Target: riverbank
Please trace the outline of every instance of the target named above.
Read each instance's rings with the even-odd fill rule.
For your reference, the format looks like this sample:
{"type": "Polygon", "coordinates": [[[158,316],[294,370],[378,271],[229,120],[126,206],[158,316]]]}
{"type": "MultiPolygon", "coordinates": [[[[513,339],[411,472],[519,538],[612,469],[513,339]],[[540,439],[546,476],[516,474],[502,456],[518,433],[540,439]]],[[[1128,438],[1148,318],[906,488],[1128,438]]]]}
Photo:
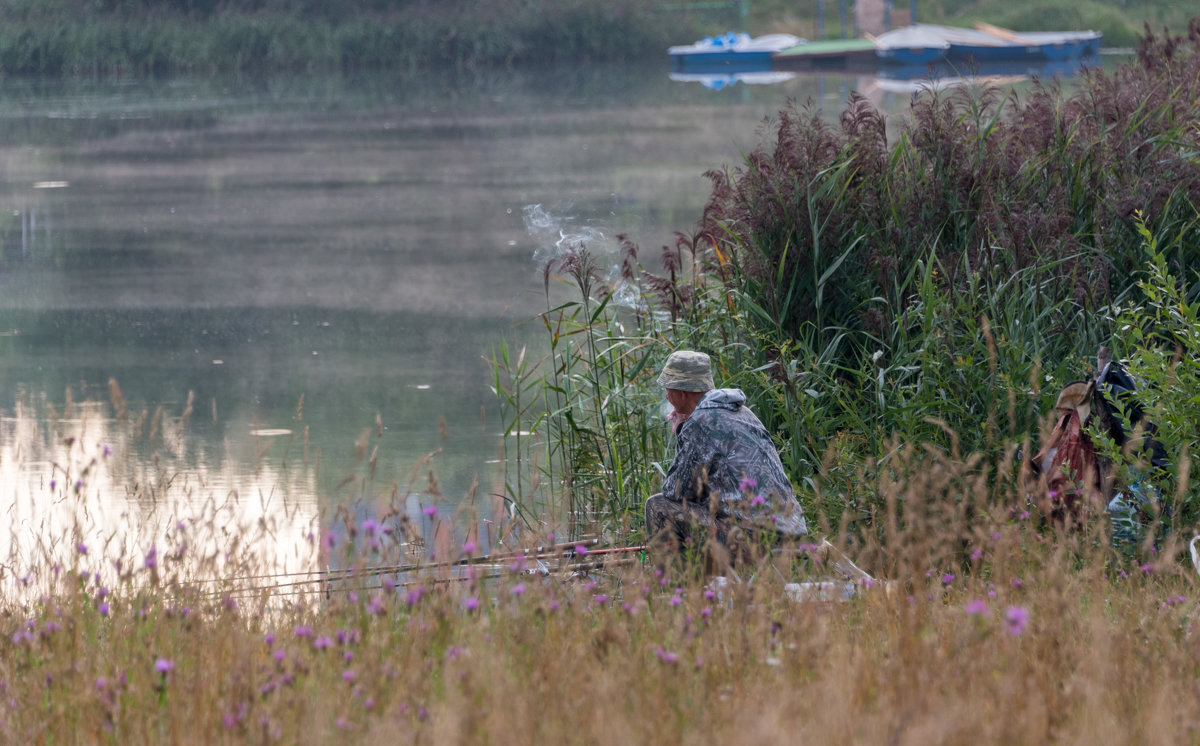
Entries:
{"type": "MultiPolygon", "coordinates": [[[[663,576],[640,564],[581,576],[529,574],[532,564],[509,555],[495,580],[447,580],[436,565],[401,578],[371,575],[356,593],[342,588],[326,598],[320,585],[260,576],[248,558],[260,540],[253,529],[221,539],[225,552],[207,557],[211,524],[183,519],[156,551],[120,554],[119,544],[67,541],[70,560],[8,565],[4,582],[36,600],[21,604],[10,591],[0,599],[4,662],[0,667],[0,737],[7,743],[612,743],[791,742],[797,733],[819,733],[823,743],[1192,742],[1200,706],[1193,693],[1200,642],[1195,630],[1194,579],[1165,558],[1134,568],[1108,555],[1101,536],[1046,535],[1024,517],[986,512],[969,525],[908,522],[873,549],[872,563],[886,568],[891,591],[865,583],[850,602],[796,603],[781,590],[785,577],[762,567],[754,583],[714,589],[686,568],[663,576]]],[[[938,480],[966,480],[979,466],[943,452],[921,478],[888,485],[906,511],[939,509],[938,480]]],[[[391,522],[380,516],[358,520],[320,542],[367,565],[386,564],[391,522]]],[[[989,493],[981,486],[962,498],[983,506],[989,493]]],[[[451,547],[450,558],[471,555],[477,546],[451,547]]]]}

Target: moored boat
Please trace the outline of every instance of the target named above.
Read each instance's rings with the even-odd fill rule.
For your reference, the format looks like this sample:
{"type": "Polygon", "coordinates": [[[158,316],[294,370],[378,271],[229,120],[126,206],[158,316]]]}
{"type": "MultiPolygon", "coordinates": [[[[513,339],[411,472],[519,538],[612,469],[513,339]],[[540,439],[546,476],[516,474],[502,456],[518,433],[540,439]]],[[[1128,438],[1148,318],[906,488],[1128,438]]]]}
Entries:
{"type": "Polygon", "coordinates": [[[672,61],[672,68],[677,71],[704,68],[765,65],[767,70],[773,55],[777,52],[802,43],[803,39],[790,34],[771,34],[755,38],[745,33],[730,32],[716,37],[707,37],[690,45],[672,46],[667,50],[672,61]]]}
{"type": "Polygon", "coordinates": [[[875,39],[880,59],[895,64],[927,64],[945,59],[950,62],[987,62],[1042,59],[1059,60],[1074,59],[1098,53],[1102,34],[1093,31],[1069,32],[1016,32],[987,24],[979,23],[973,29],[927,24],[917,24],[885,33],[875,39]]]}
{"type": "Polygon", "coordinates": [[[908,27],[892,30],[871,39],[875,46],[878,59],[889,64],[910,65],[923,65],[935,62],[945,58],[950,45],[942,36],[926,25],[914,25],[908,27]]]}
{"type": "Polygon", "coordinates": [[[1037,32],[1016,32],[987,24],[975,24],[978,30],[1037,48],[1041,56],[1052,60],[1099,55],[1102,33],[1097,31],[1037,32]]]}
{"type": "Polygon", "coordinates": [[[772,58],[774,68],[780,70],[864,70],[873,69],[877,63],[875,44],[868,39],[839,39],[801,43],[779,51],[772,58]]]}

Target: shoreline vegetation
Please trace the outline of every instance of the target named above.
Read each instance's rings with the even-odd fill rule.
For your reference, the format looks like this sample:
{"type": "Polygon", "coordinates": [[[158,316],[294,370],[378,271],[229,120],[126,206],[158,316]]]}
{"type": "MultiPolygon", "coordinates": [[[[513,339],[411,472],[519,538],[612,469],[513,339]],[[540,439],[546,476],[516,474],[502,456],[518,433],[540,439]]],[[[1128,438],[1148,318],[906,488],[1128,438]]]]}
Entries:
{"type": "MultiPolygon", "coordinates": [[[[666,47],[742,26],[743,18],[737,3],[655,3],[621,0],[599,4],[582,0],[412,0],[393,2],[369,0],[288,3],[281,0],[107,0],[23,0],[0,7],[0,74],[89,76],[292,72],[323,70],[389,69],[411,71],[665,59],[666,47]]],[[[1163,27],[1182,28],[1188,17],[1177,4],[1069,3],[1023,7],[1009,2],[965,3],[944,0],[919,6],[920,21],[968,25],[981,19],[1023,30],[1050,30],[1091,27],[1104,33],[1106,46],[1132,47],[1147,23],[1157,34],[1163,27]]],[[[789,31],[811,38],[817,37],[815,10],[779,0],[754,0],[746,4],[745,25],[754,34],[789,31]]],[[[853,33],[830,22],[822,28],[826,37],[853,33]]]]}
{"type": "MultiPolygon", "coordinates": [[[[493,383],[506,411],[510,468],[505,491],[548,532],[523,537],[531,547],[600,531],[613,546],[640,538],[637,511],[670,455],[654,376],[670,348],[691,347],[712,353],[721,385],[742,386],[779,443],[812,523],[881,581],[860,583],[845,603],[795,603],[783,591],[788,582],[829,576],[816,557],[748,566],[741,584],[709,585],[699,553],[659,571],[648,560],[588,573],[542,572],[515,544],[491,575],[447,576],[447,564],[480,552],[473,538],[443,539],[432,562],[398,578],[371,569],[408,562],[397,539],[407,530],[395,512],[344,511],[303,540],[336,566],[361,568],[362,586],[280,597],[262,586],[261,538],[270,525],[222,526],[204,517],[168,516],[159,543],[131,548],[119,537],[85,538],[78,526],[4,560],[0,606],[0,738],[12,743],[718,743],[818,738],[824,743],[1194,743],[1200,721],[1197,575],[1186,554],[1200,519],[1200,490],[1191,476],[1200,435],[1194,396],[1200,389],[1200,194],[1200,24],[1197,18],[1184,36],[1148,35],[1134,60],[1111,75],[1093,73],[1065,100],[1051,84],[1021,100],[976,90],[919,95],[912,128],[890,141],[871,109],[854,100],[834,129],[796,108],[780,113],[742,165],[713,173],[714,194],[696,231],[662,252],[662,270],[640,268],[635,245],[623,244],[620,277],[609,277],[584,245],[547,263],[546,356],[497,347],[493,383]],[[1138,540],[1115,542],[1103,506],[1086,501],[1078,525],[1054,519],[1059,508],[1029,467],[1059,387],[1088,373],[1090,355],[1107,342],[1143,385],[1137,395],[1172,457],[1171,469],[1149,474],[1137,455],[1103,443],[1125,485],[1139,472],[1156,488],[1141,514],[1138,540]],[[576,299],[551,303],[550,284],[563,281],[576,299]]],[[[67,506],[97,469],[122,475],[121,454],[82,440],[65,419],[37,436],[73,449],[49,489],[67,506]]],[[[403,487],[382,485],[379,505],[398,500],[403,487]]],[[[375,457],[358,465],[365,485],[375,457]]]]}
{"type": "MultiPolygon", "coordinates": [[[[1142,386],[1136,401],[1151,417],[1174,464],[1154,471],[1096,431],[1093,435],[1121,484],[1150,483],[1156,494],[1139,516],[1145,525],[1176,532],[1200,522],[1200,491],[1192,481],[1200,424],[1188,411],[1197,387],[1200,212],[1200,18],[1185,36],[1147,36],[1134,59],[1111,73],[1089,71],[1067,96],[1054,83],[1036,84],[1023,98],[985,87],[921,93],[900,133],[887,133],[883,116],[862,99],[852,98],[837,125],[826,124],[816,111],[793,105],[764,125],[760,141],[739,166],[708,173],[714,188],[698,227],[660,252],[661,270],[642,267],[637,246],[622,241],[616,258],[599,258],[585,245],[568,246],[545,265],[547,357],[541,358],[498,347],[493,378],[508,432],[537,435],[512,438],[508,493],[533,512],[567,516],[571,524],[638,537],[640,509],[669,464],[670,448],[654,377],[671,349],[690,348],[710,353],[720,385],[742,388],[777,444],[811,524],[851,542],[881,539],[887,496],[877,485],[926,448],[983,459],[979,478],[1001,494],[1005,480],[1017,480],[1033,502],[1040,500],[1029,462],[1041,447],[1059,389],[1094,374],[1097,348],[1111,346],[1142,386]],[[550,284],[563,285],[575,299],[557,304],[550,284]]],[[[866,558],[869,570],[887,567],[882,556],[866,558]]],[[[1007,506],[1015,515],[1026,511],[1025,500],[1007,506]]]]}

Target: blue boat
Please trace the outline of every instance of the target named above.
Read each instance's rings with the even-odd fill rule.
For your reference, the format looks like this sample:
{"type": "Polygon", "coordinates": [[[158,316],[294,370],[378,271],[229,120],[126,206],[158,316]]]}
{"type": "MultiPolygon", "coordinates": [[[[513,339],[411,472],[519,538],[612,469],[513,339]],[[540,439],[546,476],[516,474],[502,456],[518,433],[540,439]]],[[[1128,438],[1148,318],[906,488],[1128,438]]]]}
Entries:
{"type": "Polygon", "coordinates": [[[1075,76],[1085,69],[1098,67],[1101,63],[1098,55],[1085,55],[1072,59],[998,60],[969,65],[959,65],[946,61],[925,65],[889,65],[878,70],[875,84],[882,90],[894,93],[906,92],[912,93],[924,90],[936,90],[965,85],[1006,85],[1016,81],[1034,78],[1067,78],[1075,76]]]}
{"type": "Polygon", "coordinates": [[[1009,61],[1020,60],[1069,60],[1098,53],[1102,34],[1093,31],[1073,32],[1015,32],[986,24],[976,24],[976,28],[970,29],[928,24],[916,24],[883,34],[875,39],[879,58],[893,64],[909,65],[934,63],[943,60],[953,63],[1009,61]]]}
{"type": "Polygon", "coordinates": [[[668,49],[674,71],[726,69],[752,69],[769,70],[772,56],[777,52],[801,44],[804,40],[790,34],[772,34],[759,37],[752,37],[744,33],[731,32],[714,37],[707,37],[691,45],[673,46],[668,49]]]}
{"type": "Polygon", "coordinates": [[[876,55],[882,61],[889,64],[912,66],[920,66],[937,62],[945,58],[950,46],[949,42],[925,26],[914,25],[887,32],[871,39],[876,44],[876,55]]]}
{"type": "Polygon", "coordinates": [[[1060,60],[1099,55],[1102,33],[1097,31],[1041,32],[1015,32],[985,24],[976,24],[976,28],[990,34],[1036,47],[1042,57],[1052,60],[1060,60]]]}

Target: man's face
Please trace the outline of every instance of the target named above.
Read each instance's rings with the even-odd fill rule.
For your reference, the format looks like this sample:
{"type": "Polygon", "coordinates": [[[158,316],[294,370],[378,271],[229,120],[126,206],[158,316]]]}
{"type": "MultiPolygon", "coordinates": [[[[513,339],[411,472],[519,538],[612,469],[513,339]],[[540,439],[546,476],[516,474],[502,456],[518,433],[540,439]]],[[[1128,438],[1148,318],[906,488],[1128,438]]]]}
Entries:
{"type": "Polygon", "coordinates": [[[679,413],[685,415],[690,415],[694,410],[698,400],[696,394],[675,389],[667,388],[665,391],[666,398],[669,404],[679,413]]]}

